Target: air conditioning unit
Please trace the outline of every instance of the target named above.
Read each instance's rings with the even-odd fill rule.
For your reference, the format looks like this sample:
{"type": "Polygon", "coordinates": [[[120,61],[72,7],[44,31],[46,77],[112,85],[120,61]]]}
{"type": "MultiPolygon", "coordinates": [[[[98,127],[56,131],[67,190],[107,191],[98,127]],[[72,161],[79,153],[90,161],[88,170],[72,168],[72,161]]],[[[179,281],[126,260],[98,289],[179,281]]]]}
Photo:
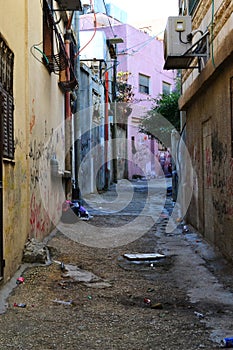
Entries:
{"type": "Polygon", "coordinates": [[[74,11],[82,11],[82,5],[80,0],[56,0],[58,4],[61,9],[61,10],[74,11]]]}
{"type": "Polygon", "coordinates": [[[164,69],[177,69],[188,68],[193,58],[187,52],[191,48],[192,44],[191,36],[192,29],[192,25],[191,16],[178,16],[174,17],[168,17],[167,25],[165,30],[164,37],[164,56],[165,62],[164,69]]]}

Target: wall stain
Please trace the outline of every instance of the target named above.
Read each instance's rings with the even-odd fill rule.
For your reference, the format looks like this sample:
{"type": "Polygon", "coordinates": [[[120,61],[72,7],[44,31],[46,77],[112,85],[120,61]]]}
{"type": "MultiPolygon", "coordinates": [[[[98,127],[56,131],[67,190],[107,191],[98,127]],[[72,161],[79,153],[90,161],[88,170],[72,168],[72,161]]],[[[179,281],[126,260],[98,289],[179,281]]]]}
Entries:
{"type": "Polygon", "coordinates": [[[219,221],[222,225],[225,222],[226,215],[230,217],[233,213],[233,200],[231,200],[233,197],[233,159],[228,160],[229,155],[227,144],[222,142],[219,138],[216,130],[213,134],[212,142],[212,146],[213,172],[213,187],[219,191],[213,193],[213,204],[219,221]]]}

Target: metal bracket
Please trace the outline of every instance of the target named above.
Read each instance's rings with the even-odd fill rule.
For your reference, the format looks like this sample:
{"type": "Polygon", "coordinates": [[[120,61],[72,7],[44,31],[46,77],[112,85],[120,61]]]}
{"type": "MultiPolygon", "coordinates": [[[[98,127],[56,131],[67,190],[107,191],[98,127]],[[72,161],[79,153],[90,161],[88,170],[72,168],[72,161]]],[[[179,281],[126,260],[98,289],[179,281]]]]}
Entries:
{"type": "Polygon", "coordinates": [[[183,55],[182,53],[181,57],[188,57],[193,58],[197,57],[198,59],[198,66],[189,66],[186,68],[198,68],[199,72],[201,71],[203,59],[207,60],[206,61],[210,58],[209,41],[209,31],[207,31],[199,38],[183,55]]]}

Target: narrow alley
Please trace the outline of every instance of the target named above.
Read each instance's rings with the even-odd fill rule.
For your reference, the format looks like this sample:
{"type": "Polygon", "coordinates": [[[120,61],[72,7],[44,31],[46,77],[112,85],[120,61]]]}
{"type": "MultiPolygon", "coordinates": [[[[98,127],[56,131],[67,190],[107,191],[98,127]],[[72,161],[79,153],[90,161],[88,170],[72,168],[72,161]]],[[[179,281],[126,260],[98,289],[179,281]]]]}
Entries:
{"type": "Polygon", "coordinates": [[[233,334],[232,312],[233,308],[233,279],[232,268],[190,227],[185,227],[181,222],[173,232],[167,233],[166,229],[174,204],[166,189],[170,184],[170,179],[158,179],[154,181],[121,181],[107,192],[84,199],[93,217],[87,222],[79,220],[72,224],[61,222],[58,229],[54,230],[47,243],[51,256],[51,262],[47,264],[34,264],[22,266],[15,277],[1,290],[2,312],[0,319],[0,337],[1,349],[46,350],[50,349],[65,350],[77,349],[130,350],[174,350],[219,349],[222,339],[233,334]],[[140,255],[132,258],[130,254],[151,254],[151,257],[140,255]],[[24,278],[23,283],[15,284],[19,276],[24,278]],[[7,290],[14,287],[6,301],[7,290]]]}

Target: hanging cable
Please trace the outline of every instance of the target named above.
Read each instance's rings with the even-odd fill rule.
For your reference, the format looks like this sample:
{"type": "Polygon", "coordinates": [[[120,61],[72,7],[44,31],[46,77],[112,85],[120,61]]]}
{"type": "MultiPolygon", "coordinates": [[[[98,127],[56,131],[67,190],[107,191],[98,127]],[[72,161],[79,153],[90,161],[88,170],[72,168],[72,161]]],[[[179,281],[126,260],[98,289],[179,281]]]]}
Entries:
{"type": "Polygon", "coordinates": [[[212,63],[215,68],[214,52],[214,0],[212,0],[212,10],[211,25],[211,49],[212,63]]]}
{"type": "Polygon", "coordinates": [[[115,38],[116,35],[113,30],[113,28],[109,18],[109,16],[106,5],[105,0],[103,0],[103,2],[105,9],[109,24],[110,27],[113,35],[115,38]]]}
{"type": "Polygon", "coordinates": [[[74,59],[87,47],[94,38],[96,34],[97,26],[97,20],[96,15],[92,1],[93,0],[90,0],[90,4],[93,11],[94,17],[94,32],[92,36],[88,42],[74,55],[74,59]]]}
{"type": "Polygon", "coordinates": [[[33,57],[39,62],[43,64],[43,62],[39,59],[38,58],[33,52],[32,49],[34,49],[38,51],[42,55],[45,60],[47,65],[49,65],[49,60],[45,53],[40,49],[38,47],[41,43],[37,44],[34,44],[30,49],[30,51],[33,57]]]}

